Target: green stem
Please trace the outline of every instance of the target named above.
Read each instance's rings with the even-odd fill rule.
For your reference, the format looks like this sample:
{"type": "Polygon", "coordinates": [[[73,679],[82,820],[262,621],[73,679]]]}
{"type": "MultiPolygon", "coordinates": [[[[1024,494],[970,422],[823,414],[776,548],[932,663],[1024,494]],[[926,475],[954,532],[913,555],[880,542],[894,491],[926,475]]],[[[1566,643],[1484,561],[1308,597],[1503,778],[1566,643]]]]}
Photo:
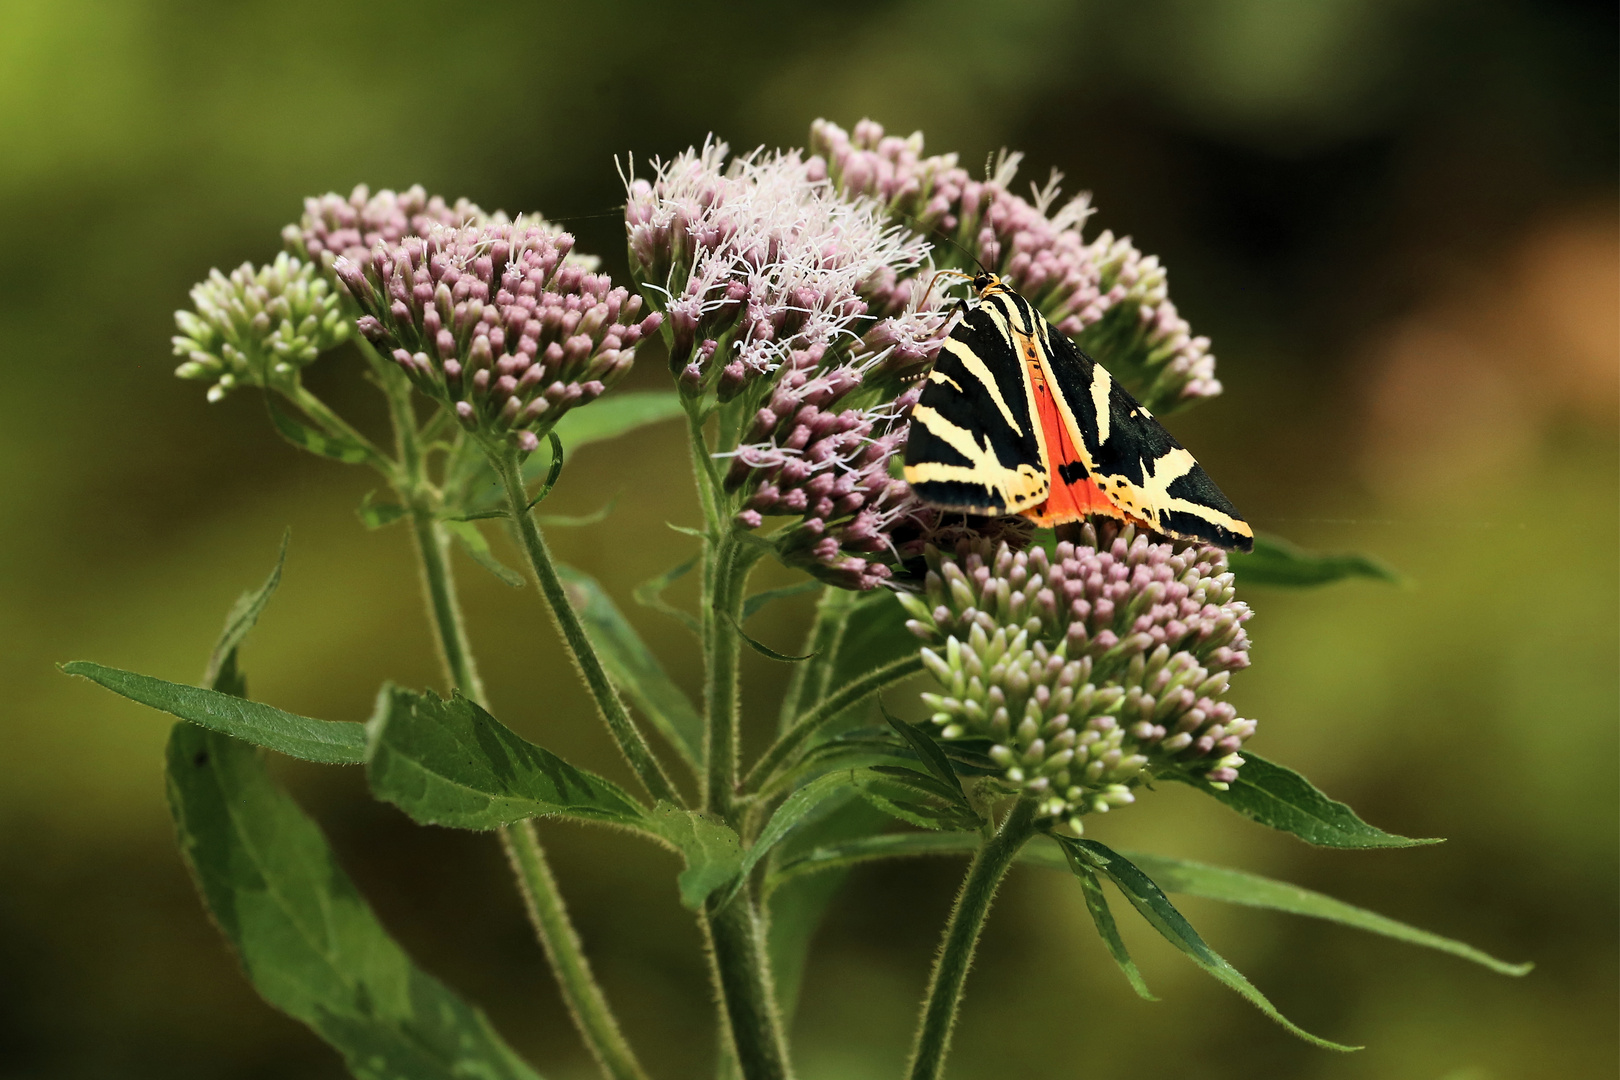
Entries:
{"type": "MultiPolygon", "coordinates": [[[[646,1080],[646,1075],[626,1040],[590,968],[532,823],[524,821],[504,827],[500,834],[538,938],[580,1035],[609,1080],[646,1080]]],[[[440,658],[451,686],[483,707],[488,701],[474,661],[448,557],[448,536],[429,510],[412,500],[412,523],[427,600],[440,658]]],[[[416,464],[415,481],[421,481],[414,416],[394,411],[402,459],[416,464]]],[[[409,500],[412,493],[400,493],[409,500]]]]}
{"type": "Polygon", "coordinates": [[[786,1080],[790,1075],[785,1041],[771,983],[761,929],[750,897],[742,893],[717,910],[709,909],[705,918],[716,982],[720,990],[732,1042],[742,1075],[747,1080],[786,1080]]]}
{"type": "Polygon", "coordinates": [[[713,589],[707,620],[705,701],[707,714],[705,759],[708,764],[704,808],[730,821],[738,789],[738,743],[740,732],[740,627],[745,577],[753,557],[737,542],[728,537],[716,544],[708,581],[713,589]]]}
{"type": "Polygon", "coordinates": [[[507,447],[490,452],[490,459],[505,487],[509,513],[517,528],[535,580],[546,599],[555,622],[608,727],[620,749],[655,801],[667,801],[678,806],[684,803],[638,729],[634,725],[604,669],[569,600],[530,509],[516,451],[507,447]]]}
{"type": "Polygon", "coordinates": [[[378,448],[366,437],[300,383],[294,382],[285,392],[287,397],[330,434],[350,440],[365,450],[372,465],[395,482],[401,475],[398,465],[378,448]]]}
{"type": "Polygon", "coordinates": [[[1016,803],[997,832],[981,848],[971,864],[947,924],[944,941],[933,968],[908,1073],[909,1080],[937,1080],[941,1076],[965,982],[983,924],[999,884],[1025,842],[1034,834],[1035,800],[1023,799],[1016,803]]]}
{"type": "Polygon", "coordinates": [[[647,1080],[647,1076],[623,1035],[593,975],[531,821],[525,820],[502,828],[502,841],[522,888],[526,909],[558,980],[574,1020],[605,1075],[612,1080],[647,1080]]]}
{"type": "Polygon", "coordinates": [[[743,782],[742,789],[751,793],[761,790],[809,737],[839,715],[889,686],[922,670],[921,655],[914,654],[891,662],[848,682],[835,693],[822,699],[810,712],[798,718],[776,741],[750,770],[743,782]]]}

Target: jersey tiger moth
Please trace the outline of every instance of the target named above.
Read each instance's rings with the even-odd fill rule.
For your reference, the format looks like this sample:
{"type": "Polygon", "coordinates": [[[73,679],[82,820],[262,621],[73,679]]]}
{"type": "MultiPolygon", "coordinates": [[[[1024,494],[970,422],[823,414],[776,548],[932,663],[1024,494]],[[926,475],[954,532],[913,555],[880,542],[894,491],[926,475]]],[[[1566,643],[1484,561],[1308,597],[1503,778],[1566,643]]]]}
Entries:
{"type": "Polygon", "coordinates": [[[1193,457],[1100,366],[1057,330],[1027,301],[994,274],[982,273],[971,279],[976,298],[962,303],[966,313],[945,342],[912,413],[903,473],[919,500],[936,508],[978,515],[1020,514],[1047,528],[1099,515],[1136,523],[1166,536],[1241,551],[1252,550],[1253,531],[1193,457]]]}

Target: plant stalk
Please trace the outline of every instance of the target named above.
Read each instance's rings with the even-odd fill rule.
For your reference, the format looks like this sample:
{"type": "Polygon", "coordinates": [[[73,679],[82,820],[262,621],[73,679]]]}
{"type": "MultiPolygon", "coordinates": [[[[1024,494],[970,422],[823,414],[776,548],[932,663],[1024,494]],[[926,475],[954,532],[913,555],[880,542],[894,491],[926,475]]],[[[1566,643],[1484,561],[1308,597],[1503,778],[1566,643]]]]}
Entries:
{"type": "Polygon", "coordinates": [[[681,798],[627,712],[570,603],[530,509],[516,450],[504,448],[490,453],[491,462],[505,486],[509,513],[518,531],[533,577],[548,603],[553,619],[619,748],[655,801],[684,805],[681,798]]]}
{"type": "Polygon", "coordinates": [[[742,578],[746,572],[746,557],[736,542],[727,537],[715,545],[711,571],[705,578],[712,591],[712,599],[705,606],[708,611],[706,645],[705,700],[707,714],[705,759],[708,765],[703,807],[730,822],[738,788],[737,744],[740,732],[739,677],[742,578]]]}
{"type": "MultiPolygon", "coordinates": [[[[523,821],[501,829],[502,842],[514,870],[527,911],[578,1031],[608,1080],[648,1080],[624,1036],[592,972],[532,823],[523,821]]],[[[413,527],[426,598],[440,658],[450,685],[481,706],[487,706],[486,694],[473,657],[448,556],[448,536],[432,515],[406,492],[400,494],[411,502],[413,527]]],[[[395,409],[395,422],[402,460],[414,463],[412,480],[421,481],[422,458],[416,446],[414,418],[395,409]]]]}
{"type": "Polygon", "coordinates": [[[1035,800],[1025,798],[1017,801],[996,833],[981,848],[971,864],[948,921],[942,946],[933,968],[908,1072],[909,1080],[937,1080],[941,1076],[965,982],[988,911],[1001,881],[1023,845],[1034,835],[1035,800]]]}
{"type": "Polygon", "coordinates": [[[791,1076],[780,1016],[776,1007],[761,929],[751,898],[744,892],[717,909],[711,906],[704,918],[716,977],[738,1065],[745,1080],[787,1080],[791,1076]]]}

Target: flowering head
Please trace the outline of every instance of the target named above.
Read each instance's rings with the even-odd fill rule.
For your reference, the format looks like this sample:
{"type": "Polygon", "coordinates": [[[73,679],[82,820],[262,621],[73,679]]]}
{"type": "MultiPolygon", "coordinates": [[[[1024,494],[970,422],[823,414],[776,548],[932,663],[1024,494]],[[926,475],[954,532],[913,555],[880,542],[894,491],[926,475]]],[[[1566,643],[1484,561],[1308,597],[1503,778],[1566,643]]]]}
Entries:
{"type": "Polygon", "coordinates": [[[1133,789],[1157,775],[1178,774],[1221,787],[1235,779],[1242,760],[1237,751],[1256,726],[1223,700],[1231,673],[1248,665],[1247,606],[1233,598],[1233,579],[1219,549],[1154,543],[1129,528],[1098,531],[1087,525],[1080,544],[1059,543],[1051,556],[1041,548],[1016,553],[1008,545],[964,540],[949,554],[933,550],[923,594],[900,596],[913,618],[908,626],[926,642],[922,659],[944,691],[922,696],[942,737],[987,739],[1006,784],[1040,800],[1041,815],[1079,828],[1083,815],[1134,802],[1133,789]]]}
{"type": "Polygon", "coordinates": [[[435,226],[459,227],[506,220],[502,213],[491,215],[464,198],[448,205],[441,196],[429,196],[419,184],[399,193],[385,189],[372,196],[367,185],[356,186],[347,198],[332,193],[306,199],[304,213],[299,224],[285,227],[282,236],[289,250],[329,270],[340,255],[354,262],[362,261],[378,243],[397,244],[408,235],[424,235],[435,226]]]}
{"type": "Polygon", "coordinates": [[[172,338],[175,353],[185,359],[175,371],[180,378],[214,381],[206,396],[216,402],[237,385],[264,386],[288,385],[301,369],[322,353],[348,339],[350,328],[335,288],[310,262],[282,253],[270,265],[257,268],[246,262],[227,276],[216,270],[190,291],[194,309],[175,312],[178,334],[172,338]]]}
{"type": "Polygon", "coordinates": [[[540,438],[568,409],[595,399],[630,368],[636,343],[661,322],[658,314],[636,321],[641,299],[569,259],[573,241],[568,234],[521,220],[461,226],[431,225],[422,236],[409,235],[396,244],[378,243],[361,261],[339,256],[333,268],[362,310],[358,329],[405,371],[419,389],[453,411],[465,429],[490,437],[506,438],[522,450],[535,450],[540,438]]]}
{"type": "Polygon", "coordinates": [[[923,232],[935,232],[952,242],[936,250],[946,262],[958,257],[958,269],[983,268],[995,273],[1038,308],[1054,326],[1104,362],[1148,408],[1161,412],[1221,393],[1207,337],[1194,337],[1167,297],[1164,270],[1155,258],[1143,256],[1129,241],[1106,231],[1088,242],[1082,230],[1093,211],[1084,192],[1058,205],[1060,173],[1026,199],[1009,190],[1022,155],[1002,155],[985,181],[974,180],[953,155],[924,156],[920,132],[906,139],[886,135],[881,125],[863,119],[851,133],[820,119],[812,126],[811,149],[833,184],[844,193],[876,199],[896,218],[923,232]]]}

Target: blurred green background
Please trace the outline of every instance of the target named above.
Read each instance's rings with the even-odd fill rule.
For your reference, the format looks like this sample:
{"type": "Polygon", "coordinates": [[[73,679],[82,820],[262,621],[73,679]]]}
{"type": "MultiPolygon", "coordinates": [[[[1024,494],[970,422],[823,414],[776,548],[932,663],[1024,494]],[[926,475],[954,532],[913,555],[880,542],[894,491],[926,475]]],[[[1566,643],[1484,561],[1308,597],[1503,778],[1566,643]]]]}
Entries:
{"type": "MultiPolygon", "coordinates": [[[[269,258],[307,193],[406,185],[560,218],[622,273],[614,154],[670,155],[713,131],[737,147],[802,145],[811,119],[876,119],[976,165],[1001,145],[1024,150],[1029,180],[1058,167],[1101,208],[1097,220],[1166,260],[1177,305],[1214,343],[1227,395],[1171,425],[1257,526],[1318,548],[1368,550],[1410,575],[1408,589],[1359,582],[1304,594],[1251,589],[1255,666],[1235,682],[1239,709],[1262,722],[1255,749],[1299,768],[1379,826],[1450,841],[1437,848],[1365,854],[1314,851],[1177,789],[1096,823],[1100,840],[1242,866],[1330,892],[1539,967],[1522,981],[1330,925],[1188,901],[1203,934],[1305,1027],[1369,1049],[1343,1057],[1300,1044],[1147,935],[1130,935],[1159,1004],[1135,1000],[1098,945],[1072,880],[1021,870],[1003,893],[970,983],[951,1076],[1495,1080],[1616,1075],[1617,352],[1616,13],[1612,3],[1433,0],[1157,0],[1146,2],[459,5],[0,1],[0,182],[10,246],[0,264],[0,402],[0,1078],[338,1077],[338,1059],[302,1028],[260,1004],[204,915],[174,849],[160,771],[168,720],[53,670],[80,657],[191,682],[234,595],[261,579],[288,524],[294,536],[283,589],[244,654],[255,697],[310,716],[363,719],[380,680],[438,685],[406,534],[364,532],[351,512],[372,479],[279,443],[250,392],[213,406],[170,374],[170,314],[208,269],[269,258]]],[[[280,766],[391,928],[424,966],[488,1007],[501,1030],[552,1079],[590,1076],[490,837],[417,828],[366,797],[360,772],[280,766]]],[[[557,825],[543,829],[587,944],[635,1042],[658,1077],[701,1076],[714,1053],[698,937],[672,890],[673,860],[621,836],[557,825]]],[[[901,863],[856,873],[824,925],[795,1031],[805,1080],[896,1076],[959,865],[901,863]]],[[[676,625],[629,603],[630,587],[686,557],[690,541],[663,526],[695,520],[677,427],[581,451],[554,495],[558,512],[583,512],[624,491],[606,523],[554,535],[560,556],[602,578],[689,687],[695,652],[676,625]]],[[[534,598],[463,564],[474,637],[502,718],[577,764],[623,775],[534,598]]],[[[310,383],[366,425],[382,421],[351,356],[319,364],[310,383]]],[[[772,645],[796,645],[808,607],[769,608],[753,626],[772,645]]],[[[750,655],[748,702],[770,704],[784,671],[750,655]]],[[[666,377],[650,355],[630,384],[657,388],[666,377]]]]}

